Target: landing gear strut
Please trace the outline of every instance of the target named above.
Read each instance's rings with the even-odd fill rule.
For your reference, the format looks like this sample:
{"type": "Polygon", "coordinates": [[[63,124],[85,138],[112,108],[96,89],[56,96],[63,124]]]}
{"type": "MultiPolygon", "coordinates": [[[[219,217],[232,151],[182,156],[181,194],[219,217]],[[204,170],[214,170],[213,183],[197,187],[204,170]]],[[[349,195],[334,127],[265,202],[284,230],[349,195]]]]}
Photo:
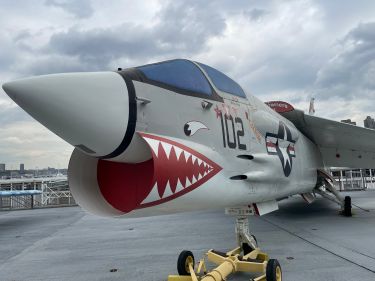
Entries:
{"type": "Polygon", "coordinates": [[[347,195],[344,199],[335,188],[335,181],[333,177],[324,171],[318,170],[318,174],[320,182],[316,188],[315,187],[315,192],[319,194],[323,197],[340,205],[341,207],[341,212],[344,216],[349,217],[353,216],[352,215],[352,210],[351,197],[347,195]]]}
{"type": "Polygon", "coordinates": [[[237,217],[236,218],[236,225],[235,229],[237,242],[238,246],[241,247],[244,254],[245,255],[258,248],[256,237],[254,235],[250,234],[249,227],[249,222],[248,217],[244,216],[239,216],[237,217]]]}
{"type": "Polygon", "coordinates": [[[224,252],[209,250],[205,255],[207,259],[203,258],[195,265],[193,253],[189,251],[182,251],[178,257],[177,266],[179,275],[168,275],[168,281],[225,281],[229,275],[236,272],[248,272],[259,275],[251,280],[256,281],[282,281],[282,273],[280,263],[275,259],[269,259],[268,255],[259,249],[255,236],[250,234],[248,216],[253,214],[252,207],[244,207],[242,208],[230,208],[226,209],[226,214],[234,215],[236,218],[235,230],[238,247],[228,252],[224,252]],[[206,266],[206,259],[212,263],[218,266],[207,273],[206,266]]]}

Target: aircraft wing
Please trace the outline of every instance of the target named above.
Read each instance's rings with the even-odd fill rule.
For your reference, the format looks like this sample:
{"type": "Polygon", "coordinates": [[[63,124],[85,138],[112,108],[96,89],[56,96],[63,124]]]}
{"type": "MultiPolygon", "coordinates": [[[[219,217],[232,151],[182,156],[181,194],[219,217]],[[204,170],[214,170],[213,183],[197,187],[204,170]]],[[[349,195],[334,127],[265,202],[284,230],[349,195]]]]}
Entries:
{"type": "Polygon", "coordinates": [[[306,136],[317,145],[320,149],[325,166],[330,167],[366,168],[371,168],[375,167],[375,130],[360,127],[353,125],[304,114],[304,112],[291,107],[291,110],[284,112],[278,112],[288,119],[306,136]]]}

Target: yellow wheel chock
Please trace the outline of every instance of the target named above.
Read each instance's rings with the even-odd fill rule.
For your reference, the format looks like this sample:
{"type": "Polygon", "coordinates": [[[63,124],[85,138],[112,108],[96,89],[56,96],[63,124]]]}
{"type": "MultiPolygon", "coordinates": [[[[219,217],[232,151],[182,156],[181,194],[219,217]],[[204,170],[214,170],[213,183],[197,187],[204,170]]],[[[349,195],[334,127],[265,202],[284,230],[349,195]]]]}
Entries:
{"type": "Polygon", "coordinates": [[[269,259],[268,255],[262,252],[258,248],[245,255],[241,256],[241,247],[238,247],[226,253],[220,252],[213,250],[209,250],[206,254],[207,260],[218,266],[211,271],[207,273],[205,258],[203,258],[198,262],[195,271],[194,256],[190,251],[182,251],[179,256],[177,263],[177,267],[179,275],[168,275],[168,281],[224,281],[231,274],[238,272],[247,272],[259,275],[251,280],[256,281],[282,281],[282,273],[280,263],[275,259],[269,259]]]}

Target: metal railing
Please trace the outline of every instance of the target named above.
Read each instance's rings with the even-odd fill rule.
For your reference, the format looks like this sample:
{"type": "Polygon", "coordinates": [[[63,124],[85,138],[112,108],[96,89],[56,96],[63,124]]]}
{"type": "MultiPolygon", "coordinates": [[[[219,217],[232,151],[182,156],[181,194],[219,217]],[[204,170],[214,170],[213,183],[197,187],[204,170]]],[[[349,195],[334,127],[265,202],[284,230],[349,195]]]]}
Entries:
{"type": "Polygon", "coordinates": [[[20,191],[21,195],[0,196],[0,210],[13,210],[22,209],[45,208],[52,207],[73,206],[77,205],[69,189],[67,178],[37,178],[39,179],[14,180],[10,181],[4,180],[0,182],[0,191],[15,191],[38,190],[42,192],[40,194],[28,195],[30,194],[24,195],[20,191]]]}

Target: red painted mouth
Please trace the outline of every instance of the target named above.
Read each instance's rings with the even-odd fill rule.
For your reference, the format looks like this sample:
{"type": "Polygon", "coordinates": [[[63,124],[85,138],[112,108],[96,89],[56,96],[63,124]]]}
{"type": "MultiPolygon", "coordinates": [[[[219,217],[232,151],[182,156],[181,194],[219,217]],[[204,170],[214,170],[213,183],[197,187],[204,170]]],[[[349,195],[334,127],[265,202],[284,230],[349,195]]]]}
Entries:
{"type": "Polygon", "coordinates": [[[164,203],[179,197],[197,188],[207,181],[219,172],[222,168],[202,154],[186,146],[171,140],[157,136],[144,133],[139,133],[150,147],[152,152],[152,159],[142,163],[133,164],[112,162],[103,160],[99,160],[97,172],[98,181],[101,192],[107,201],[115,208],[124,212],[128,212],[135,209],[146,208],[164,203]]]}

